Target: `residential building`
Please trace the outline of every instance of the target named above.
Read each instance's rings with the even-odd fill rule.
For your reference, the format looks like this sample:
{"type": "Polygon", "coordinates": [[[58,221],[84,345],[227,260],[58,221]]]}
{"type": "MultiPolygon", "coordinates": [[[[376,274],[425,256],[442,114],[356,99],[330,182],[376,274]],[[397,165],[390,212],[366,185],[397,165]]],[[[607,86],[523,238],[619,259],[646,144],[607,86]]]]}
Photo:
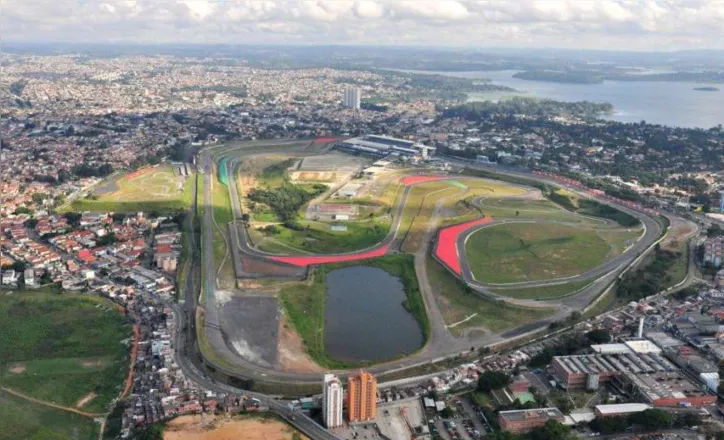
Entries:
{"type": "Polygon", "coordinates": [[[360,89],[353,87],[354,88],[349,88],[344,91],[344,106],[349,108],[356,109],[360,109],[361,93],[360,89]]]}
{"type": "Polygon", "coordinates": [[[10,269],[2,273],[2,285],[16,286],[18,281],[18,276],[19,274],[14,270],[10,269]]]}
{"type": "Polygon", "coordinates": [[[24,282],[26,287],[34,287],[37,285],[36,282],[34,270],[31,268],[29,268],[24,271],[24,282]]]}
{"type": "Polygon", "coordinates": [[[367,372],[360,372],[360,374],[351,376],[348,379],[348,418],[350,422],[367,421],[376,419],[377,380],[375,376],[367,372]]]}
{"type": "Polygon", "coordinates": [[[322,406],[323,414],[323,420],[326,427],[331,429],[343,426],[343,390],[342,383],[336,375],[332,374],[325,374],[324,378],[322,406]]]}

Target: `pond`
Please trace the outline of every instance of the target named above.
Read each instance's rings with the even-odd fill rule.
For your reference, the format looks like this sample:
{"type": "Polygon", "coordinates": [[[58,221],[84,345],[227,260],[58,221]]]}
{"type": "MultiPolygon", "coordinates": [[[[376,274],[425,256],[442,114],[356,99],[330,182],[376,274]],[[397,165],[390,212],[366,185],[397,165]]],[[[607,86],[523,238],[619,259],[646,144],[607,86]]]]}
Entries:
{"type": "Polygon", "coordinates": [[[413,352],[424,344],[424,336],[420,325],[404,306],[406,298],[403,284],[400,279],[391,275],[382,269],[364,266],[353,266],[330,271],[327,275],[326,282],[327,288],[325,310],[325,349],[329,357],[335,360],[347,363],[356,364],[367,362],[371,363],[401,356],[413,352]]]}

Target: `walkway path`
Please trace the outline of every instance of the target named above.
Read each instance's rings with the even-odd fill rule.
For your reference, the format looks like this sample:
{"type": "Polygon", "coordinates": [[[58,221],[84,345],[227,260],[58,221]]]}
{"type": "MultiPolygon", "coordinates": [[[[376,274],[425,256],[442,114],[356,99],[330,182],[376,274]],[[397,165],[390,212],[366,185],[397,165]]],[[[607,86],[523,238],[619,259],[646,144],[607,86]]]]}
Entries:
{"type": "Polygon", "coordinates": [[[11,389],[6,387],[0,387],[2,391],[12,395],[37,404],[68,412],[71,412],[82,416],[94,418],[100,417],[104,417],[107,415],[103,413],[91,413],[79,410],[74,408],[58,405],[54,403],[41,400],[32,397],[20,392],[11,389]]]}

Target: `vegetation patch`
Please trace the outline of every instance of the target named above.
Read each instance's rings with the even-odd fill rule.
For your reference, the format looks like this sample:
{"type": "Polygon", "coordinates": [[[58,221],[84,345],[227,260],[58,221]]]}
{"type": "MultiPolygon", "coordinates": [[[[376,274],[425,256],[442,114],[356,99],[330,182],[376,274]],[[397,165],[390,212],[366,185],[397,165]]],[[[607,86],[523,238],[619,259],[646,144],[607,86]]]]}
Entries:
{"type": "Polygon", "coordinates": [[[188,210],[192,205],[194,184],[192,174],[189,178],[179,175],[178,166],[160,165],[155,167],[147,168],[129,173],[115,180],[101,185],[115,185],[114,191],[101,194],[97,191],[84,198],[78,198],[65,207],[75,211],[122,212],[172,212],[188,210]]]}
{"type": "Polygon", "coordinates": [[[14,440],[25,439],[82,440],[94,440],[98,438],[99,427],[91,418],[37,404],[0,391],[0,435],[0,439],[14,440]]]}
{"type": "Polygon", "coordinates": [[[542,300],[560,298],[574,293],[580,290],[590,284],[591,280],[574,282],[538,287],[503,289],[494,289],[490,292],[503,296],[519,299],[527,299],[542,300]]]}
{"type": "Polygon", "coordinates": [[[301,284],[286,286],[281,289],[280,298],[290,321],[304,342],[308,353],[319,365],[329,368],[350,368],[355,366],[339,362],[332,359],[326,354],[324,346],[324,334],[326,283],[326,275],[329,271],[350,266],[365,266],[379,268],[399,278],[403,284],[406,297],[405,307],[419,323],[424,335],[425,342],[429,338],[430,328],[423,298],[420,293],[414,268],[414,257],[406,255],[389,255],[383,257],[357,262],[337,263],[318,267],[309,282],[301,284]]]}
{"type": "Polygon", "coordinates": [[[428,278],[431,286],[436,296],[441,312],[450,332],[454,335],[458,336],[471,329],[480,329],[500,332],[542,319],[555,313],[555,309],[543,308],[530,308],[514,306],[500,301],[491,301],[484,298],[471,289],[431,257],[428,257],[426,263],[428,278]]]}
{"type": "Polygon", "coordinates": [[[532,225],[528,223],[509,223],[484,228],[472,234],[467,241],[465,250],[473,274],[477,280],[490,283],[508,283],[565,277],[578,274],[594,268],[604,262],[610,246],[592,230],[583,229],[571,226],[547,223],[532,225]]]}
{"type": "Polygon", "coordinates": [[[636,218],[624,212],[605,204],[600,203],[595,200],[580,198],[571,192],[561,189],[545,192],[546,197],[568,210],[583,215],[602,218],[612,220],[625,227],[636,227],[641,225],[640,221],[636,218]]]}
{"type": "Polygon", "coordinates": [[[616,296],[622,301],[630,302],[656,294],[679,281],[678,277],[681,275],[676,268],[678,262],[685,253],[660,249],[657,245],[652,256],[650,256],[647,264],[642,268],[628,273],[619,283],[616,288],[616,296]],[[673,276],[677,276],[676,280],[673,276]]]}
{"type": "Polygon", "coordinates": [[[86,402],[82,409],[88,412],[104,412],[111,400],[117,397],[128,371],[128,346],[121,342],[131,337],[131,328],[114,304],[96,297],[66,294],[60,295],[39,291],[18,293],[0,296],[0,385],[26,394],[32,397],[64,406],[74,407],[91,392],[98,395],[91,400],[86,402]],[[16,365],[21,365],[25,368],[21,372],[16,365]]]}

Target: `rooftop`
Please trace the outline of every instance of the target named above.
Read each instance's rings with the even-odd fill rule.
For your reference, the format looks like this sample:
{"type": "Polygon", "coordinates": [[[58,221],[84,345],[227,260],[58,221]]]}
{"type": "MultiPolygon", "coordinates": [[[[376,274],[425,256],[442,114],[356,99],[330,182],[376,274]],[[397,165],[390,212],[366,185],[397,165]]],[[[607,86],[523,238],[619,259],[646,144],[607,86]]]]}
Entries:
{"type": "Polygon", "coordinates": [[[500,411],[499,416],[505,420],[511,422],[537,420],[563,419],[565,415],[556,407],[547,408],[523,410],[500,411]]]}
{"type": "Polygon", "coordinates": [[[650,341],[646,340],[634,340],[630,341],[626,341],[625,344],[628,347],[633,351],[640,354],[661,353],[662,350],[650,341]]]}
{"type": "Polygon", "coordinates": [[[627,413],[640,412],[653,407],[647,404],[639,403],[625,403],[623,404],[618,404],[596,405],[595,408],[597,411],[603,415],[608,415],[623,414],[627,413]]]}

